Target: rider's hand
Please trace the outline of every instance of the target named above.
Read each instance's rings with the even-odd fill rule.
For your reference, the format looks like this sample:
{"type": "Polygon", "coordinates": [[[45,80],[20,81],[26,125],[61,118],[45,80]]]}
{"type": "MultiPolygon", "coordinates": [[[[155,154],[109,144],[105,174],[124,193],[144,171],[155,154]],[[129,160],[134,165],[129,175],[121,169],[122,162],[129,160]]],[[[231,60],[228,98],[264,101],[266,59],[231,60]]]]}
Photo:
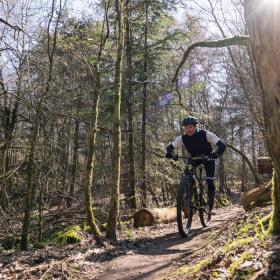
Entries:
{"type": "Polygon", "coordinates": [[[178,161],[179,159],[178,160],[178,155],[173,156],[175,155],[168,153],[166,154],[166,158],[171,160],[178,161]]]}
{"type": "Polygon", "coordinates": [[[173,157],[172,153],[166,153],[166,156],[164,156],[168,159],[173,159],[174,155],[173,157]]]}
{"type": "Polygon", "coordinates": [[[211,159],[216,159],[220,156],[215,152],[212,152],[210,156],[211,159]]]}
{"type": "Polygon", "coordinates": [[[173,160],[176,161],[178,161],[179,160],[178,155],[174,155],[176,156],[173,156],[173,160]]]}

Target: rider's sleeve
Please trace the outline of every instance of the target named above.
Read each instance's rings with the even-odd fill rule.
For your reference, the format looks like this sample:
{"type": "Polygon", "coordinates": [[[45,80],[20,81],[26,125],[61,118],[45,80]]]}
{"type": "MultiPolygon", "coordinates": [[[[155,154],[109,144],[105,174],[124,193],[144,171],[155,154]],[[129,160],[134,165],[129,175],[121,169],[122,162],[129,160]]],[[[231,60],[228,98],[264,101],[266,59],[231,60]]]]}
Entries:
{"type": "Polygon", "coordinates": [[[220,138],[215,134],[211,132],[207,131],[206,132],[206,137],[208,142],[214,145],[216,145],[220,140],[220,138]]]}
{"type": "Polygon", "coordinates": [[[226,149],[226,145],[218,136],[211,132],[207,131],[206,136],[208,142],[212,144],[214,144],[218,146],[218,148],[216,152],[214,152],[216,158],[223,154],[226,149]]]}
{"type": "Polygon", "coordinates": [[[172,146],[177,149],[178,148],[182,147],[184,144],[183,143],[182,136],[177,136],[179,137],[176,137],[174,141],[171,142],[172,146]]]}

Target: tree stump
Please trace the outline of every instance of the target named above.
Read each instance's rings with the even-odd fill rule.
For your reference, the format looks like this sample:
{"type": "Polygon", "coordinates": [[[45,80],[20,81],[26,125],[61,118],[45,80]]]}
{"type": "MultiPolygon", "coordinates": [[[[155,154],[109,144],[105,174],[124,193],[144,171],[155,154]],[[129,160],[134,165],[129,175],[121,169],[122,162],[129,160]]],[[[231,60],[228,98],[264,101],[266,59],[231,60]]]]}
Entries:
{"type": "Polygon", "coordinates": [[[273,168],[272,159],[269,157],[260,157],[257,159],[257,163],[258,171],[261,175],[262,174],[268,173],[269,174],[273,172],[273,168]]]}

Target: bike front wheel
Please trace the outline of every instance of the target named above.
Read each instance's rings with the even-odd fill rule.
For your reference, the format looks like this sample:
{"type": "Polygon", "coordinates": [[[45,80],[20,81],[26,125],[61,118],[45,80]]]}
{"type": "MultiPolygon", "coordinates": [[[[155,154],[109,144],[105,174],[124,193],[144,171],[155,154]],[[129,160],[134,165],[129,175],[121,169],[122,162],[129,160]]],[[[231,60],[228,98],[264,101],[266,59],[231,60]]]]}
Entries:
{"type": "Polygon", "coordinates": [[[190,180],[187,176],[183,176],[179,185],[178,185],[176,201],[177,199],[177,220],[178,230],[181,236],[183,237],[187,237],[189,232],[191,228],[193,216],[194,214],[194,210],[191,203],[193,192],[193,185],[190,180]]]}

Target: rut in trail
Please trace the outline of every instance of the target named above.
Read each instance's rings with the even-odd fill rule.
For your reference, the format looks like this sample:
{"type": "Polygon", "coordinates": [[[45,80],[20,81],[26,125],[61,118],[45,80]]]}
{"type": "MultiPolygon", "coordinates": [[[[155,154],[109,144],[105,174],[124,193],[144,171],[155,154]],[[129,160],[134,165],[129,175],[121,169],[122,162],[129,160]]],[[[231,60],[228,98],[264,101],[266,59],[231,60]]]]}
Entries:
{"type": "Polygon", "coordinates": [[[92,279],[113,280],[157,279],[173,269],[175,265],[179,263],[181,259],[193,261],[195,255],[201,250],[206,249],[208,244],[214,239],[225,224],[237,218],[244,212],[243,207],[236,205],[225,208],[216,210],[216,215],[213,215],[211,225],[207,228],[202,228],[197,215],[194,221],[190,236],[186,239],[181,238],[178,233],[176,223],[154,227],[144,230],[151,230],[146,234],[152,236],[149,238],[144,238],[142,243],[140,240],[137,244],[137,250],[133,249],[120,256],[112,258],[97,259],[89,257],[87,261],[98,262],[98,268],[95,275],[92,279]]]}

